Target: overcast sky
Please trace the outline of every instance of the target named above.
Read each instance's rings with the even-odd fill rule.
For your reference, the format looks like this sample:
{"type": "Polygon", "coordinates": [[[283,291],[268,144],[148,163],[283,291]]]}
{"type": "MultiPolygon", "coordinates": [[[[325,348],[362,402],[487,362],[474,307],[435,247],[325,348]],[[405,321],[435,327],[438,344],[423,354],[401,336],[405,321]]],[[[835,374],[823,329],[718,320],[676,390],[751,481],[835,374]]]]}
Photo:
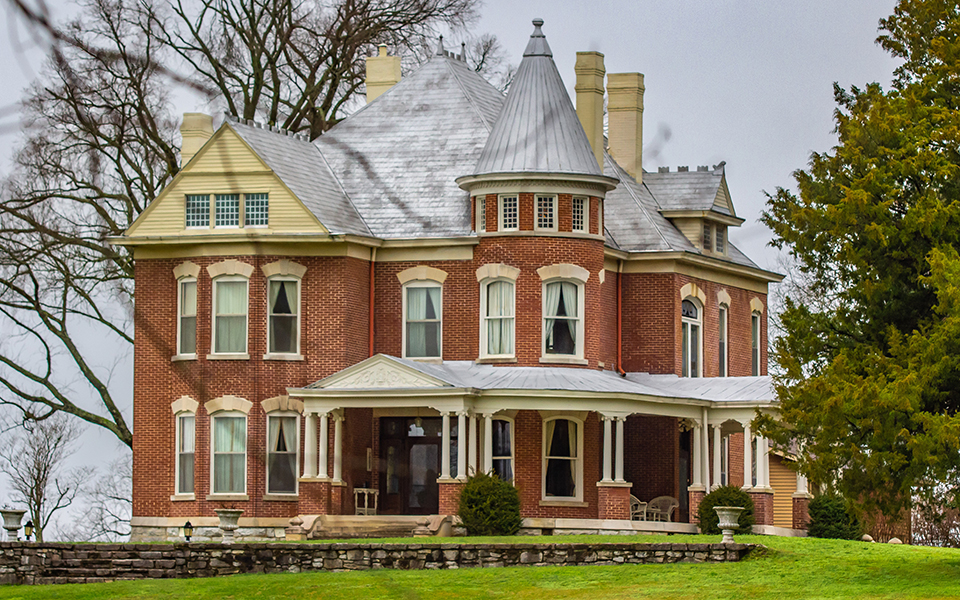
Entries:
{"type": "MultiPolygon", "coordinates": [[[[847,87],[876,81],[887,87],[896,64],[876,43],[878,20],[892,12],[895,0],[807,0],[798,3],[736,0],[657,2],[649,0],[589,0],[487,0],[474,33],[496,33],[514,64],[518,64],[532,29],[531,19],[539,17],[568,90],[573,94],[575,52],[588,49],[603,52],[608,73],[639,71],[645,75],[644,168],[713,165],[725,160],[729,187],[738,215],[747,220],[739,230],[731,231],[730,239],[762,267],[777,270],[776,254],[766,246],[771,234],[757,221],[764,204],[763,192],[794,184],[790,172],[806,166],[811,151],[826,151],[834,145],[832,83],[847,87]]],[[[18,140],[15,114],[10,109],[39,71],[44,49],[35,47],[23,27],[8,16],[0,36],[0,138],[3,148],[0,175],[7,169],[10,150],[18,140]]],[[[80,461],[106,462],[114,445],[108,434],[88,435],[80,461]]],[[[130,367],[117,381],[129,393],[130,367]]],[[[201,105],[184,105],[180,112],[196,111],[201,105]]],[[[459,40],[448,40],[448,49],[459,50],[459,40]]],[[[54,18],[64,14],[54,3],[54,18]]]]}

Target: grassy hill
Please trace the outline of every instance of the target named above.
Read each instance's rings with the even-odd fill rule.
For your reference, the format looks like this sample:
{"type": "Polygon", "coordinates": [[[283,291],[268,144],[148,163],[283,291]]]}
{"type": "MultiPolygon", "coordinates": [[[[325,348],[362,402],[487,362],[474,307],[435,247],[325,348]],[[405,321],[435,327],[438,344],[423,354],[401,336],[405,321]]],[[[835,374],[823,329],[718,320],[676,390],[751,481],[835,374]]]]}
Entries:
{"type": "MultiPolygon", "coordinates": [[[[960,550],[798,538],[737,536],[738,541],[764,544],[768,548],[739,563],[713,564],[640,565],[572,567],[540,567],[430,571],[381,571],[263,575],[241,575],[223,578],[124,582],[80,585],[0,587],[0,599],[89,599],[94,600],[160,598],[197,599],[244,599],[248,598],[373,600],[378,598],[427,599],[518,598],[522,599],[629,598],[685,599],[697,598],[808,599],[960,598],[960,550]]],[[[622,538],[576,536],[540,538],[511,538],[523,542],[540,541],[611,542],[622,538]]],[[[669,542],[717,542],[719,536],[673,536],[669,542]]],[[[638,541],[668,541],[666,537],[645,536],[638,541]]]]}

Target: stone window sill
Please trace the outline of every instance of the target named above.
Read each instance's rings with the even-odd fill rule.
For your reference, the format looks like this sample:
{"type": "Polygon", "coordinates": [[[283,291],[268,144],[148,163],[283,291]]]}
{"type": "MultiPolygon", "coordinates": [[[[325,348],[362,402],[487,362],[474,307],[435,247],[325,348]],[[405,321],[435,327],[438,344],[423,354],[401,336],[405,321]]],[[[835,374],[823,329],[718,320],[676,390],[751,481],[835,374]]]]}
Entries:
{"type": "Polygon", "coordinates": [[[589,361],[586,359],[575,357],[569,357],[553,355],[540,356],[539,362],[543,364],[563,364],[584,365],[588,365],[589,361]]]}
{"type": "Polygon", "coordinates": [[[263,360],[268,361],[305,361],[304,357],[300,354],[290,354],[272,353],[268,353],[263,355],[263,360]]]}
{"type": "Polygon", "coordinates": [[[246,494],[209,494],[205,500],[214,502],[219,501],[248,501],[250,497],[246,494]]]}
{"type": "Polygon", "coordinates": [[[544,507],[561,507],[584,508],[589,507],[589,503],[587,502],[575,500],[565,500],[552,499],[548,500],[542,500],[539,502],[539,506],[544,507]]]}
{"type": "Polygon", "coordinates": [[[192,493],[188,494],[175,494],[170,497],[170,500],[175,502],[184,501],[195,501],[195,494],[192,493]]]}
{"type": "Polygon", "coordinates": [[[298,501],[298,494],[265,494],[262,498],[263,501],[268,502],[294,502],[298,501]]]}
{"type": "Polygon", "coordinates": [[[197,354],[179,354],[171,357],[171,361],[173,362],[190,361],[194,361],[198,359],[197,354]]]}
{"type": "Polygon", "coordinates": [[[482,357],[475,360],[475,364],[514,364],[518,362],[518,359],[515,357],[482,357]]]}
{"type": "Polygon", "coordinates": [[[434,364],[442,364],[444,360],[440,357],[403,357],[407,360],[423,363],[434,364]]]}
{"type": "Polygon", "coordinates": [[[249,354],[245,353],[231,353],[229,354],[226,353],[222,354],[208,354],[206,357],[207,360],[249,360],[250,358],[249,354]]]}

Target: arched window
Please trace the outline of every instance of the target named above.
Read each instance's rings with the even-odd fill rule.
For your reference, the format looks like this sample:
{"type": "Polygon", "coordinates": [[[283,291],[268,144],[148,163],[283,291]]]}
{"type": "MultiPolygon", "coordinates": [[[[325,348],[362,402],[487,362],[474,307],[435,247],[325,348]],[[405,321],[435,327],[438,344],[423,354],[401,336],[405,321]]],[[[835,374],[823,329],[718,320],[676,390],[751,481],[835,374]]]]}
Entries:
{"type": "Polygon", "coordinates": [[[682,377],[700,377],[702,372],[701,357],[701,306],[697,300],[689,298],[683,300],[681,306],[681,315],[682,327],[681,331],[682,359],[682,377]]]}
{"type": "Polygon", "coordinates": [[[213,327],[213,354],[247,354],[248,287],[248,279],[242,276],[233,275],[219,277],[213,281],[214,322],[213,327]]]}
{"type": "Polygon", "coordinates": [[[197,299],[197,284],[200,267],[188,261],[177,266],[174,270],[174,276],[177,281],[177,331],[176,354],[175,359],[196,359],[197,299]]]}
{"type": "Polygon", "coordinates": [[[196,421],[195,414],[199,403],[189,396],[183,396],[171,405],[175,422],[175,446],[176,450],[175,471],[175,485],[174,500],[193,500],[195,489],[195,443],[196,421]]]}
{"type": "Polygon", "coordinates": [[[246,494],[246,467],[247,415],[241,412],[223,411],[212,415],[212,442],[211,446],[212,456],[212,494],[246,494]]]}
{"type": "Polygon", "coordinates": [[[272,412],[267,414],[267,494],[297,494],[297,479],[299,436],[299,414],[291,412],[272,412]]]}
{"type": "Polygon", "coordinates": [[[582,295],[583,285],[575,281],[552,281],[544,284],[544,355],[553,355],[582,356],[582,295]]]}
{"type": "Polygon", "coordinates": [[[561,417],[548,419],[544,422],[543,451],[543,498],[550,499],[582,500],[582,424],[577,420],[561,417]]]}
{"type": "Polygon", "coordinates": [[[404,358],[442,358],[442,285],[431,281],[415,281],[404,285],[404,312],[405,316],[403,354],[404,358]]]}

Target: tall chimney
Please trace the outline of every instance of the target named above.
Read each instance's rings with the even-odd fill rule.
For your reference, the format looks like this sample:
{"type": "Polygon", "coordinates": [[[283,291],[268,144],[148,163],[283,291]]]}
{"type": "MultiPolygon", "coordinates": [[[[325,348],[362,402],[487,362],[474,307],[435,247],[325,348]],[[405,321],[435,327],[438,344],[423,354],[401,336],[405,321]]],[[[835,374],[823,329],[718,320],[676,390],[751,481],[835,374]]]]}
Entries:
{"type": "Polygon", "coordinates": [[[603,113],[604,79],[605,71],[603,53],[592,52],[577,52],[577,57],[575,65],[576,81],[575,89],[576,95],[576,111],[602,172],[604,147],[603,138],[603,113]]]}
{"type": "Polygon", "coordinates": [[[642,146],[644,77],[641,73],[621,73],[608,75],[608,142],[610,154],[638,183],[642,182],[642,146]]]}
{"type": "Polygon", "coordinates": [[[387,44],[379,44],[378,49],[378,56],[366,58],[366,99],[368,104],[384,93],[401,80],[401,58],[397,56],[387,56],[387,44]]]}
{"type": "Polygon", "coordinates": [[[181,150],[181,167],[186,165],[213,134],[213,129],[212,116],[201,113],[184,113],[182,123],[180,129],[182,139],[181,150]]]}

